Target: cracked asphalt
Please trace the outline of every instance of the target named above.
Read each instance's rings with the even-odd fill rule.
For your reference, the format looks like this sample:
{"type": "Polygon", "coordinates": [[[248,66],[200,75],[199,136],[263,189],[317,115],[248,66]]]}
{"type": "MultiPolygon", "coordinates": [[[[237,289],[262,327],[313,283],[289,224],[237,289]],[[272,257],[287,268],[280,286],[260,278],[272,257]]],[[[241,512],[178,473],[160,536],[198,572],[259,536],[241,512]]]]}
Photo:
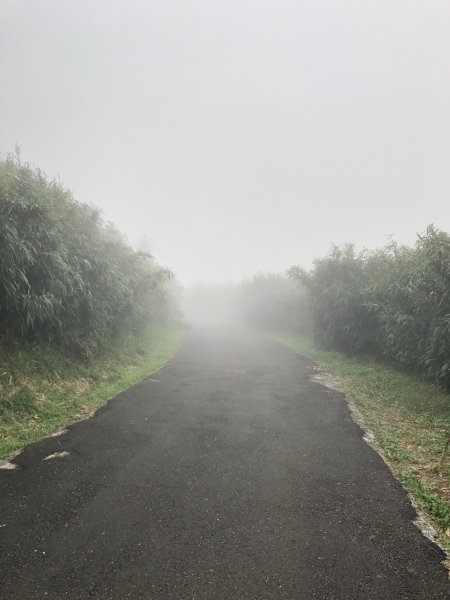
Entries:
{"type": "Polygon", "coordinates": [[[379,456],[363,441],[361,429],[352,421],[343,395],[309,379],[312,363],[273,341],[257,335],[210,328],[189,333],[181,351],[160,372],[116,397],[90,419],[70,426],[68,433],[33,444],[15,459],[18,469],[0,472],[0,597],[4,600],[53,599],[240,600],[430,600],[450,598],[450,588],[441,550],[423,536],[413,523],[415,515],[406,495],[379,456]],[[57,451],[68,455],[43,460],[57,451]]]}

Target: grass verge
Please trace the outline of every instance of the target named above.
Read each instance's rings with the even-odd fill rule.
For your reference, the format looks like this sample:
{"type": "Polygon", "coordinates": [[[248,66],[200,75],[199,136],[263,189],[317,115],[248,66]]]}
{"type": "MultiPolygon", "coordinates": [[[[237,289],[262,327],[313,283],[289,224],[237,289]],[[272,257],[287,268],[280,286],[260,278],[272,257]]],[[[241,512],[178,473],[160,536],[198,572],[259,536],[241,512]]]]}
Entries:
{"type": "Polygon", "coordinates": [[[352,400],[362,415],[366,424],[375,434],[395,474],[433,523],[443,546],[450,552],[450,455],[439,471],[433,468],[439,461],[446,441],[450,435],[450,396],[437,390],[435,386],[418,378],[367,358],[352,357],[338,352],[322,350],[316,347],[310,339],[288,333],[276,332],[271,337],[314,361],[323,369],[335,376],[339,381],[344,391],[352,400]]]}
{"type": "Polygon", "coordinates": [[[163,327],[152,327],[137,337],[116,339],[99,355],[87,360],[72,360],[49,348],[25,346],[18,346],[6,349],[0,347],[0,458],[6,457],[27,445],[73,422],[87,417],[99,406],[117,394],[144,378],[164,365],[175,353],[181,344],[183,333],[182,329],[163,327]]]}

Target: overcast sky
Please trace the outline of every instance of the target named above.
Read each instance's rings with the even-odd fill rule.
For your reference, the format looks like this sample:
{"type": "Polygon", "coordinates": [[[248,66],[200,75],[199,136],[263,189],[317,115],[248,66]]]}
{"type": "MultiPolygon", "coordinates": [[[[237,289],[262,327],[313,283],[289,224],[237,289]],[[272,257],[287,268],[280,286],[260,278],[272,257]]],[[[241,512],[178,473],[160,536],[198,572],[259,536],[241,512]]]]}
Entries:
{"type": "Polygon", "coordinates": [[[100,206],[105,214],[135,245],[145,235],[156,258],[174,270],[181,282],[237,280],[260,270],[284,270],[292,264],[310,265],[312,258],[326,253],[332,243],[355,242],[358,247],[383,245],[390,234],[408,244],[431,223],[450,232],[450,2],[441,0],[0,0],[0,150],[6,154],[18,141],[24,157],[53,177],[58,175],[80,200],[100,206]]]}

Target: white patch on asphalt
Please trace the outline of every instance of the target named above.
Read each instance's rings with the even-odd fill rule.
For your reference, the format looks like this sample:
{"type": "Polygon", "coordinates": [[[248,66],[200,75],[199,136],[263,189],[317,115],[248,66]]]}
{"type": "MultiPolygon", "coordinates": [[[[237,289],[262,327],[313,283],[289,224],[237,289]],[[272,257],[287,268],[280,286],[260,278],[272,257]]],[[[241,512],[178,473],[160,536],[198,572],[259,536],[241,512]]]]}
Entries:
{"type": "Polygon", "coordinates": [[[68,432],[70,430],[66,429],[61,429],[48,436],[51,437],[58,437],[68,432]]]}
{"type": "Polygon", "coordinates": [[[363,437],[364,440],[369,444],[371,444],[376,443],[376,439],[375,435],[372,431],[368,430],[369,431],[366,431],[363,437]]]}
{"type": "Polygon", "coordinates": [[[418,514],[417,518],[413,522],[429,540],[436,543],[436,532],[435,530],[428,521],[426,516],[422,512],[417,505],[412,496],[409,493],[408,495],[411,502],[418,514]]]}
{"type": "Polygon", "coordinates": [[[315,367],[314,368],[313,373],[310,378],[313,381],[323,385],[328,388],[337,391],[342,392],[342,388],[340,386],[338,381],[330,374],[315,367]]]}
{"type": "Polygon", "coordinates": [[[17,468],[17,465],[8,461],[9,460],[0,460],[0,470],[12,470],[17,468]]]}
{"type": "Polygon", "coordinates": [[[70,454],[68,453],[70,452],[64,451],[60,452],[56,452],[47,456],[42,460],[47,460],[57,458],[61,458],[66,456],[70,454]]]}

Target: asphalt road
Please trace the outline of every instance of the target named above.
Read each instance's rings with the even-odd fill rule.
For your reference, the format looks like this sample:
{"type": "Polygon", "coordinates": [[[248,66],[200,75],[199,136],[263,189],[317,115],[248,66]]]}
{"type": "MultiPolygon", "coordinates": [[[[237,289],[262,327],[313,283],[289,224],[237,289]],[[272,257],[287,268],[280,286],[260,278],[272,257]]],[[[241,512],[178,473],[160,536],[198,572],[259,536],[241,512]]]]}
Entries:
{"type": "Polygon", "coordinates": [[[67,434],[29,446],[16,460],[19,469],[0,472],[0,599],[62,599],[231,600],[369,600],[430,600],[450,597],[450,587],[441,551],[421,534],[412,522],[415,515],[405,494],[379,456],[362,439],[362,432],[351,419],[343,396],[309,380],[311,363],[278,344],[256,336],[210,329],[191,333],[177,356],[162,371],[112,400],[92,418],[72,426],[67,434]],[[49,454],[67,451],[66,457],[43,460],[49,454]]]}

